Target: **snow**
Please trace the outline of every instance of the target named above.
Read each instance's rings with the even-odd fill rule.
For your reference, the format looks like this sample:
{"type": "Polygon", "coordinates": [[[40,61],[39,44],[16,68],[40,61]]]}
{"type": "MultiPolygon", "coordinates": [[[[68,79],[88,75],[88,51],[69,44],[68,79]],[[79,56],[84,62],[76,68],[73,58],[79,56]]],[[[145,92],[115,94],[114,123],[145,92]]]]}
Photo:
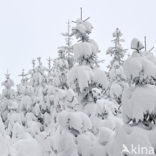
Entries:
{"type": "Polygon", "coordinates": [[[98,84],[99,85],[101,85],[104,89],[108,89],[107,88],[109,84],[108,78],[106,76],[105,72],[97,68],[98,69],[94,69],[93,72],[93,76],[94,74],[93,79],[92,81],[98,84]]]}
{"type": "Polygon", "coordinates": [[[124,66],[124,71],[128,79],[129,78],[130,80],[131,76],[133,78],[140,76],[141,72],[143,72],[143,78],[145,78],[146,80],[146,78],[151,76],[155,77],[156,75],[156,68],[155,61],[156,59],[153,55],[153,59],[151,61],[150,57],[151,59],[151,55],[150,53],[148,54],[144,52],[140,53],[138,53],[135,51],[134,51],[131,57],[128,58],[125,62],[123,68],[124,66]]]}
{"type": "Polygon", "coordinates": [[[95,40],[91,39],[90,38],[88,42],[90,43],[90,44],[92,48],[93,53],[95,54],[99,52],[99,48],[98,45],[95,40]]]}
{"type": "Polygon", "coordinates": [[[93,71],[90,67],[83,65],[79,66],[76,66],[72,68],[69,72],[68,77],[69,84],[72,86],[74,86],[76,80],[78,82],[80,89],[81,93],[83,90],[83,89],[88,87],[91,82],[95,82],[97,85],[101,85],[102,87],[106,89],[107,88],[109,83],[107,78],[105,72],[99,69],[94,69],[93,71]]]}
{"type": "Polygon", "coordinates": [[[110,91],[110,96],[113,98],[120,97],[122,94],[123,89],[120,84],[114,82],[114,83],[111,84],[110,91]]]}
{"type": "Polygon", "coordinates": [[[99,139],[98,140],[100,144],[104,145],[111,141],[114,135],[115,135],[113,130],[110,129],[105,127],[101,127],[99,130],[99,139]]]}
{"type": "Polygon", "coordinates": [[[74,139],[74,138],[71,133],[70,133],[66,131],[65,131],[60,135],[59,140],[59,145],[58,156],[68,156],[66,155],[71,156],[78,156],[78,154],[76,146],[74,139]]]}
{"type": "Polygon", "coordinates": [[[7,139],[4,135],[3,137],[0,133],[0,150],[1,156],[5,156],[9,155],[9,145],[8,144],[7,139]]]}
{"type": "Polygon", "coordinates": [[[156,113],[155,110],[156,112],[156,87],[154,86],[152,86],[148,85],[150,86],[139,87],[135,87],[127,89],[124,93],[123,96],[122,105],[123,103],[123,114],[125,122],[127,122],[128,119],[135,119],[137,123],[139,120],[143,120],[144,114],[147,112],[152,113],[156,113]]]}
{"type": "Polygon", "coordinates": [[[126,79],[126,76],[125,76],[123,67],[121,66],[116,62],[114,62],[113,66],[109,72],[109,76],[111,81],[114,80],[118,79],[118,77],[120,77],[124,79],[126,79]]]}
{"type": "Polygon", "coordinates": [[[41,148],[40,147],[38,142],[34,139],[28,135],[28,136],[25,137],[27,138],[20,139],[14,144],[13,145],[13,146],[17,152],[17,156],[29,156],[27,155],[36,156],[42,156],[41,148]]]}
{"type": "Polygon", "coordinates": [[[59,123],[62,127],[67,128],[73,129],[72,128],[76,130],[80,133],[89,129],[91,129],[92,125],[90,121],[90,120],[87,115],[82,112],[71,112],[63,111],[59,114],[58,121],[59,119],[59,123]]]}
{"type": "Polygon", "coordinates": [[[88,132],[87,133],[79,135],[77,139],[78,145],[78,151],[81,155],[86,156],[91,156],[89,155],[96,156],[106,156],[106,150],[104,146],[99,143],[95,136],[92,135],[92,133],[88,132]]]}
{"type": "Polygon", "coordinates": [[[67,90],[66,97],[66,105],[68,108],[72,108],[72,109],[76,108],[77,104],[78,106],[78,101],[74,92],[71,88],[67,90]]]}
{"type": "Polygon", "coordinates": [[[12,80],[9,78],[7,78],[7,80],[1,83],[3,84],[0,85],[7,87],[5,88],[10,88],[15,85],[14,84],[13,80],[12,80]]]}
{"type": "Polygon", "coordinates": [[[89,156],[91,152],[92,146],[92,142],[90,136],[89,136],[86,134],[81,134],[83,135],[79,135],[77,140],[78,142],[78,147],[79,153],[85,156],[89,156]],[[87,148],[84,148],[85,147],[87,148]]]}
{"type": "Polygon", "coordinates": [[[88,87],[91,82],[93,75],[93,73],[90,67],[86,66],[77,66],[73,67],[69,72],[68,77],[69,84],[73,87],[75,83],[75,81],[77,81],[79,85],[80,89],[80,91],[83,91],[83,89],[88,87]]]}
{"type": "Polygon", "coordinates": [[[144,48],[143,44],[138,40],[139,39],[134,38],[131,43],[131,49],[140,50],[144,48]]]}
{"type": "Polygon", "coordinates": [[[90,22],[86,21],[83,21],[79,19],[77,20],[76,21],[76,26],[71,29],[73,30],[76,31],[74,30],[80,31],[78,32],[84,34],[87,33],[91,33],[91,32],[93,28],[93,27],[90,22]]]}
{"type": "Polygon", "coordinates": [[[70,128],[74,128],[74,129],[79,131],[80,133],[82,131],[83,123],[82,119],[79,113],[77,112],[71,112],[69,115],[69,126],[70,128]]]}
{"type": "Polygon", "coordinates": [[[27,95],[22,97],[20,106],[19,106],[21,110],[26,109],[24,110],[30,111],[32,108],[31,104],[32,106],[32,99],[28,96],[27,95]]]}
{"type": "Polygon", "coordinates": [[[77,43],[73,46],[74,58],[77,60],[81,60],[83,58],[88,58],[92,55],[98,53],[98,47],[94,40],[90,40],[89,42],[83,42],[77,43]]]}
{"type": "Polygon", "coordinates": [[[83,133],[84,132],[91,129],[92,128],[92,124],[89,118],[85,113],[81,112],[80,112],[82,123],[83,127],[82,128],[83,133]]]}
{"type": "MultiPolygon", "coordinates": [[[[139,128],[129,128],[132,129],[130,133],[127,132],[125,128],[125,125],[121,126],[119,126],[119,127],[116,134],[112,140],[107,147],[107,151],[108,155],[114,156],[119,155],[121,155],[121,151],[123,150],[123,144],[129,149],[131,149],[131,145],[132,145],[137,148],[138,148],[138,144],[141,147],[145,147],[149,148],[152,147],[152,146],[147,135],[146,136],[147,131],[144,131],[139,128]],[[115,148],[112,148],[113,147],[115,148]]],[[[139,155],[139,153],[133,154],[134,155],[139,155]]],[[[149,155],[151,154],[146,154],[149,155]]]]}
{"type": "Polygon", "coordinates": [[[92,95],[94,99],[100,99],[102,95],[102,90],[97,88],[92,88],[92,95]]]}
{"type": "Polygon", "coordinates": [[[92,33],[91,32],[93,28],[93,27],[90,22],[87,21],[83,22],[83,23],[86,28],[86,30],[88,33],[92,33]]]}

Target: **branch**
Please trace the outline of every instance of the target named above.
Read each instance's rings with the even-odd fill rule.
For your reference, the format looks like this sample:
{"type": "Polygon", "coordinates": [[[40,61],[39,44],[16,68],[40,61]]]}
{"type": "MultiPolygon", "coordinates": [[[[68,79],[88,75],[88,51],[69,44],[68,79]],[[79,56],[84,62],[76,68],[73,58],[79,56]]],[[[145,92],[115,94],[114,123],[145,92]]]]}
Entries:
{"type": "Polygon", "coordinates": [[[148,51],[151,52],[155,47],[154,46],[148,51]]]}
{"type": "Polygon", "coordinates": [[[84,20],[82,21],[84,22],[90,19],[90,17],[89,17],[84,20]]]}

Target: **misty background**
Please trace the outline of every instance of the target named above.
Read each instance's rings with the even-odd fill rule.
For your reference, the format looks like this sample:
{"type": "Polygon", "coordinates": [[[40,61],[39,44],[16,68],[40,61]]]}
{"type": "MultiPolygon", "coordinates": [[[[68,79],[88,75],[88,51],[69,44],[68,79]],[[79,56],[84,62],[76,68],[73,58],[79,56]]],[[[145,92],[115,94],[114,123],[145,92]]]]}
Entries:
{"type": "MultiPolygon", "coordinates": [[[[46,66],[46,60],[49,56],[53,58],[57,58],[57,47],[65,44],[64,37],[60,34],[67,31],[67,23],[68,19],[71,21],[80,17],[80,7],[83,7],[83,18],[91,17],[89,21],[91,22],[94,27],[91,37],[97,42],[101,51],[100,59],[105,59],[105,62],[102,66],[103,69],[109,62],[109,57],[105,55],[107,48],[113,44],[111,43],[112,37],[112,33],[116,27],[119,27],[123,34],[125,41],[123,45],[124,48],[129,49],[128,52],[131,53],[130,46],[131,39],[134,37],[140,39],[143,43],[145,34],[147,37],[147,49],[149,49],[155,45],[156,45],[156,6],[156,0],[0,0],[0,83],[5,79],[5,74],[8,69],[11,74],[11,78],[17,83],[19,80],[19,75],[23,69],[29,70],[32,66],[31,62],[33,58],[40,56],[46,66]]],[[[156,49],[152,51],[156,54],[156,49]]]]}

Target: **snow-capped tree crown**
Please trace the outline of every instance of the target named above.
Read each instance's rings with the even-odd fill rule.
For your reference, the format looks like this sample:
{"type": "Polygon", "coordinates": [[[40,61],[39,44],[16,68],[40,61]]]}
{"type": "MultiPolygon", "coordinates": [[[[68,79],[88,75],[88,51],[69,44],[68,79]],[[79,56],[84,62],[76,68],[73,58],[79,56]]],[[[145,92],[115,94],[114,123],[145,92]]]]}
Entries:
{"type": "Polygon", "coordinates": [[[112,34],[113,38],[112,42],[114,43],[114,46],[109,48],[108,49],[106,52],[108,55],[113,56],[113,58],[111,62],[111,66],[110,64],[111,67],[115,61],[118,61],[119,64],[122,64],[123,63],[123,59],[125,55],[126,51],[127,50],[123,48],[121,42],[124,42],[124,39],[120,38],[122,37],[122,34],[120,30],[118,29],[120,28],[116,28],[115,32],[112,34]]]}
{"type": "Polygon", "coordinates": [[[126,49],[123,49],[121,42],[125,42],[124,41],[122,38],[122,34],[118,27],[112,35],[113,37],[112,43],[113,41],[114,45],[115,46],[108,48],[108,49],[106,53],[112,57],[112,59],[109,66],[108,65],[109,70],[108,73],[108,77],[110,81],[110,87],[109,87],[107,92],[108,96],[114,100],[119,104],[121,104],[121,102],[122,94],[124,90],[127,86],[126,81],[126,77],[124,73],[122,63],[123,65],[123,59],[125,55],[126,51],[126,49]],[[117,91],[118,89],[118,93],[117,91]]]}
{"type": "Polygon", "coordinates": [[[2,81],[2,85],[6,87],[8,89],[10,89],[13,85],[14,87],[14,83],[12,79],[11,80],[10,75],[7,70],[7,73],[5,75],[6,80],[3,82],[2,81]]]}
{"type": "Polygon", "coordinates": [[[156,121],[156,98],[154,95],[156,92],[156,57],[149,51],[143,51],[144,46],[143,45],[138,39],[134,38],[131,43],[131,48],[134,50],[132,54],[124,63],[123,68],[124,66],[124,71],[129,81],[130,86],[123,94],[122,102],[123,106],[123,118],[124,122],[130,125],[138,125],[143,128],[146,129],[153,129],[154,126],[156,121]]]}
{"type": "Polygon", "coordinates": [[[68,27],[67,32],[62,34],[65,38],[65,46],[62,46],[58,47],[58,58],[54,59],[53,64],[53,69],[54,83],[55,85],[60,87],[61,88],[68,88],[67,79],[67,74],[71,67],[72,68],[74,64],[73,48],[72,45],[72,38],[71,38],[72,36],[70,32],[70,24],[68,20],[68,25],[67,25],[68,27]]]}
{"type": "Polygon", "coordinates": [[[133,39],[131,44],[131,48],[135,50],[131,56],[125,61],[124,66],[124,70],[127,77],[131,82],[132,84],[139,85],[151,84],[154,85],[156,84],[156,57],[150,52],[142,51],[142,50],[144,47],[142,43],[137,39],[133,39]]]}
{"type": "Polygon", "coordinates": [[[74,57],[76,61],[80,64],[84,65],[88,65],[92,68],[97,67],[97,54],[99,51],[98,45],[97,44],[94,40],[89,38],[89,34],[92,32],[93,26],[88,22],[88,18],[85,20],[79,19],[74,22],[76,25],[76,26],[72,28],[72,35],[75,35],[78,40],[79,38],[78,43],[77,43],[74,45],[73,46],[74,57]]]}

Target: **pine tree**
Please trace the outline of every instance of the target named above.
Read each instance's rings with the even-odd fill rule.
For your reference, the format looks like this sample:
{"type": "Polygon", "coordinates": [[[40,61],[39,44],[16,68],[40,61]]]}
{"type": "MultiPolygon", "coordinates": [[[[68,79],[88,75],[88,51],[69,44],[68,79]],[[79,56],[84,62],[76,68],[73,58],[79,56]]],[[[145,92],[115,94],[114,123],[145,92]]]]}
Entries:
{"type": "Polygon", "coordinates": [[[156,111],[155,113],[156,104],[154,101],[156,100],[155,96],[156,92],[156,85],[155,87],[156,81],[156,68],[155,64],[156,58],[151,52],[141,51],[144,47],[143,45],[138,39],[134,38],[131,43],[131,47],[134,51],[132,55],[125,61],[124,66],[124,70],[130,84],[130,87],[124,93],[122,102],[123,104],[123,114],[124,120],[125,122],[130,124],[135,125],[141,124],[144,128],[151,129],[155,123],[156,121],[156,111]]]}
{"type": "Polygon", "coordinates": [[[68,75],[68,81],[70,85],[78,95],[79,99],[82,104],[85,104],[89,102],[94,101],[94,98],[92,93],[92,89],[98,87],[96,88],[106,89],[107,85],[108,82],[104,72],[99,69],[97,55],[99,53],[99,49],[97,44],[94,40],[89,38],[90,33],[92,32],[93,26],[88,22],[89,18],[85,19],[82,18],[82,9],[80,19],[73,21],[75,25],[72,29],[72,35],[77,36],[75,37],[79,40],[78,41],[77,43],[73,45],[74,58],[77,63],[70,71],[68,75]]]}
{"type": "Polygon", "coordinates": [[[21,74],[19,76],[21,77],[21,81],[20,84],[16,85],[17,89],[17,92],[16,93],[19,98],[23,92],[23,91],[28,84],[28,76],[27,78],[28,74],[24,72],[26,71],[23,69],[21,74]]]}
{"type": "Polygon", "coordinates": [[[121,37],[122,37],[122,34],[118,27],[113,34],[113,38],[115,38],[111,41],[114,43],[114,46],[109,48],[108,47],[107,54],[113,57],[112,58],[110,65],[108,66],[109,70],[108,73],[108,77],[110,81],[110,86],[107,93],[110,98],[115,101],[119,104],[121,103],[122,94],[125,87],[127,87],[126,78],[124,74],[123,67],[122,68],[123,60],[123,59],[125,55],[126,51],[127,50],[122,48],[121,42],[125,42],[124,41],[121,37]]]}
{"type": "Polygon", "coordinates": [[[66,37],[65,38],[65,46],[62,46],[57,49],[61,49],[65,51],[65,56],[68,62],[69,68],[69,69],[72,68],[73,64],[74,64],[73,51],[72,42],[72,38],[70,30],[71,28],[69,20],[68,19],[67,28],[67,32],[63,33],[62,32],[62,36],[66,37]]]}
{"type": "Polygon", "coordinates": [[[53,70],[55,79],[54,80],[55,85],[54,83],[54,85],[60,88],[64,89],[68,88],[67,79],[67,72],[68,72],[71,67],[72,69],[73,63],[74,65],[73,51],[72,44],[72,40],[70,32],[70,24],[68,20],[68,23],[67,28],[68,28],[66,33],[62,33],[62,34],[65,38],[65,45],[63,46],[58,47],[58,58],[54,60],[53,70]]]}
{"type": "Polygon", "coordinates": [[[14,86],[14,82],[13,81],[10,77],[10,73],[9,75],[8,70],[6,74],[5,75],[6,79],[3,83],[2,81],[2,86],[6,87],[2,90],[1,104],[0,109],[1,116],[4,123],[5,122],[6,127],[7,125],[8,116],[9,112],[9,108],[13,106],[13,104],[16,99],[15,91],[12,87],[14,86]]]}
{"type": "Polygon", "coordinates": [[[114,43],[114,46],[109,48],[108,49],[106,52],[108,55],[112,56],[111,64],[107,67],[110,69],[112,69],[110,68],[114,65],[113,64],[117,62],[118,65],[121,65],[123,63],[123,59],[126,53],[126,49],[123,48],[121,42],[124,42],[124,39],[121,38],[123,34],[121,32],[119,29],[120,28],[116,28],[115,32],[113,34],[113,38],[112,42],[114,43]]]}
{"type": "Polygon", "coordinates": [[[13,81],[10,77],[10,75],[8,72],[5,74],[6,78],[6,79],[3,83],[2,81],[2,86],[4,86],[5,87],[2,92],[2,97],[7,99],[11,99],[15,97],[15,91],[11,88],[14,86],[14,82],[13,81]]]}
{"type": "Polygon", "coordinates": [[[54,77],[53,73],[54,75],[53,71],[52,62],[53,61],[50,57],[47,59],[48,63],[48,67],[47,71],[48,71],[47,77],[47,81],[48,85],[53,85],[53,75],[54,77]]]}

